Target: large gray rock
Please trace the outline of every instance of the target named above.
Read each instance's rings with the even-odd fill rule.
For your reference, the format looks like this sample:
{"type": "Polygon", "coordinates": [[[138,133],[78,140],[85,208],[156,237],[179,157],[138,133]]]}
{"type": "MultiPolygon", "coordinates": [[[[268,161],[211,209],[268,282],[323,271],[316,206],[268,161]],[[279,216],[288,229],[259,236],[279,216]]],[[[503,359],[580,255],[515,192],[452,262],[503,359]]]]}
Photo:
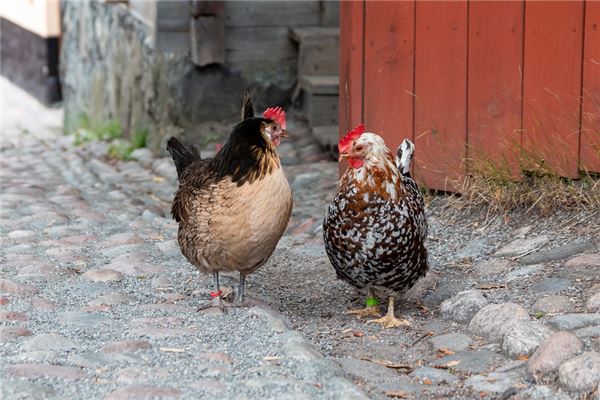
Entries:
{"type": "Polygon", "coordinates": [[[529,321],[529,316],[527,310],[520,306],[514,303],[504,303],[500,304],[491,304],[481,309],[472,319],[469,325],[469,330],[476,334],[485,337],[491,341],[501,341],[505,334],[513,330],[514,326],[520,321],[529,321]]]}
{"type": "Polygon", "coordinates": [[[595,247],[597,245],[592,241],[588,241],[586,242],[570,243],[550,249],[542,250],[532,254],[522,257],[519,262],[526,265],[544,263],[563,259],[578,254],[595,247]]]}
{"type": "Polygon", "coordinates": [[[510,357],[515,358],[520,356],[529,355],[534,352],[537,348],[552,332],[551,330],[536,321],[519,321],[513,326],[512,330],[505,334],[502,344],[502,350],[510,357]]]}
{"type": "Polygon", "coordinates": [[[445,349],[457,352],[466,350],[473,341],[470,337],[464,334],[460,333],[450,333],[432,337],[430,341],[435,350],[440,350],[445,349]]]}
{"type": "Polygon", "coordinates": [[[534,237],[522,239],[517,239],[498,250],[494,255],[497,257],[512,257],[522,255],[534,250],[540,247],[546,243],[550,238],[546,235],[542,235],[534,237]]]}
{"type": "Polygon", "coordinates": [[[600,353],[594,352],[587,352],[562,364],[559,369],[559,379],[562,386],[571,391],[584,391],[593,390],[596,386],[600,384],[600,353]]]}
{"type": "Polygon", "coordinates": [[[440,308],[443,318],[459,322],[468,322],[480,309],[488,304],[487,300],[478,290],[469,290],[467,291],[460,292],[451,298],[442,302],[440,308]]]}
{"type": "Polygon", "coordinates": [[[541,344],[528,361],[528,371],[533,374],[545,374],[549,372],[554,371],[565,361],[573,357],[582,350],[583,344],[580,339],[571,333],[567,332],[556,332],[550,336],[541,344]]]}
{"type": "Polygon", "coordinates": [[[538,299],[532,307],[533,312],[538,312],[538,311],[551,314],[568,312],[574,310],[574,305],[567,296],[554,295],[550,295],[538,299]]]}
{"type": "Polygon", "coordinates": [[[582,314],[575,313],[573,314],[569,314],[557,316],[553,318],[548,321],[548,325],[557,330],[572,330],[586,327],[594,325],[600,324],[600,313],[594,313],[582,314]]]}
{"type": "Polygon", "coordinates": [[[468,387],[472,388],[475,392],[487,392],[497,394],[501,394],[512,387],[519,381],[520,375],[518,372],[512,372],[502,373],[492,372],[485,375],[475,375],[467,379],[464,384],[468,387]]]}

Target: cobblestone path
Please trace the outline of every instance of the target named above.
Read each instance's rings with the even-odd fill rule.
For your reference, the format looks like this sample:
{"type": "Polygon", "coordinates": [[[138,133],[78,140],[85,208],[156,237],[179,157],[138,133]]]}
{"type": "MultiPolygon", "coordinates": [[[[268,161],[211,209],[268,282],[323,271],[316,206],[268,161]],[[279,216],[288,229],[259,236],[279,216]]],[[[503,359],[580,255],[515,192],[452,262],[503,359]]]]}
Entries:
{"type": "MultiPolygon", "coordinates": [[[[219,316],[196,311],[209,301],[210,279],[198,274],[182,257],[175,241],[176,226],[167,213],[177,179],[170,159],[153,157],[145,150],[135,151],[135,161],[113,162],[104,158],[107,145],[95,142],[79,148],[50,128],[52,111],[33,106],[23,94],[11,88],[15,114],[4,127],[0,158],[0,276],[0,383],[4,398],[83,398],[87,399],[184,398],[265,399],[460,398],[545,399],[594,398],[600,383],[600,293],[599,210],[558,213],[550,218],[521,214],[497,217],[451,213],[444,198],[434,198],[428,208],[432,273],[398,303],[398,311],[412,322],[410,329],[388,330],[344,314],[345,310],[361,305],[362,296],[335,278],[322,247],[321,217],[336,187],[337,164],[326,160],[299,126],[289,128],[296,137],[281,146],[282,159],[296,199],[291,222],[271,261],[248,279],[248,294],[262,305],[219,316]]],[[[236,276],[224,276],[223,286],[234,288],[236,276]]]]}

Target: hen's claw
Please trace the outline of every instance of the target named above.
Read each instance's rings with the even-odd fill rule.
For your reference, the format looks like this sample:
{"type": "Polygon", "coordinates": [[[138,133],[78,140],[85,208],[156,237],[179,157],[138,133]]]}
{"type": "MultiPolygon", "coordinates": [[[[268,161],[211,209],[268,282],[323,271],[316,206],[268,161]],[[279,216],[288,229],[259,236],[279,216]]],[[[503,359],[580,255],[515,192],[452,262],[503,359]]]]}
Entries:
{"type": "Polygon", "coordinates": [[[388,314],[380,318],[367,321],[370,323],[374,323],[381,324],[385,328],[394,328],[402,326],[411,326],[411,323],[407,320],[403,318],[397,318],[392,315],[388,314]]]}
{"type": "Polygon", "coordinates": [[[373,320],[367,321],[370,323],[375,323],[383,325],[386,328],[394,328],[402,326],[409,326],[411,325],[409,321],[401,317],[397,319],[394,315],[394,304],[395,300],[394,296],[389,296],[388,301],[388,309],[386,315],[380,318],[373,320]]]}

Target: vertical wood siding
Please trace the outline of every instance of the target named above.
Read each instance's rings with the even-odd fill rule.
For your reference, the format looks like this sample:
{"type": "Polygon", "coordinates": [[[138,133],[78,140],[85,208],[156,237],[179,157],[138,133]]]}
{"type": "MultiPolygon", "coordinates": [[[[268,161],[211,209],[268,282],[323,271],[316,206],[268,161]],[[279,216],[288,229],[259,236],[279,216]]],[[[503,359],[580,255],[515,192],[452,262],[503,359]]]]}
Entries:
{"type": "Polygon", "coordinates": [[[566,177],[578,178],[580,169],[600,173],[600,1],[526,1],[394,2],[353,1],[340,3],[340,136],[360,122],[364,122],[368,130],[381,134],[393,149],[405,138],[413,138],[417,147],[415,158],[415,176],[430,188],[456,190],[462,178],[470,171],[493,164],[518,180],[522,170],[541,165],[566,177]]]}

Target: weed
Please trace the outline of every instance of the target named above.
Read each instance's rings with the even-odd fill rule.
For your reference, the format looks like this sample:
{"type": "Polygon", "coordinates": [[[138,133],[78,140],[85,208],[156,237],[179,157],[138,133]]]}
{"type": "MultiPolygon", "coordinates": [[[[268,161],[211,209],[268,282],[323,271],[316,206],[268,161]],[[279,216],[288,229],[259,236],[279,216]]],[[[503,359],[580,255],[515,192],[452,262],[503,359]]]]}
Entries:
{"type": "Polygon", "coordinates": [[[117,159],[124,160],[129,160],[133,151],[136,149],[145,147],[148,134],[147,130],[139,130],[134,133],[129,141],[121,139],[113,140],[110,145],[108,149],[108,153],[110,157],[117,159]]]}

